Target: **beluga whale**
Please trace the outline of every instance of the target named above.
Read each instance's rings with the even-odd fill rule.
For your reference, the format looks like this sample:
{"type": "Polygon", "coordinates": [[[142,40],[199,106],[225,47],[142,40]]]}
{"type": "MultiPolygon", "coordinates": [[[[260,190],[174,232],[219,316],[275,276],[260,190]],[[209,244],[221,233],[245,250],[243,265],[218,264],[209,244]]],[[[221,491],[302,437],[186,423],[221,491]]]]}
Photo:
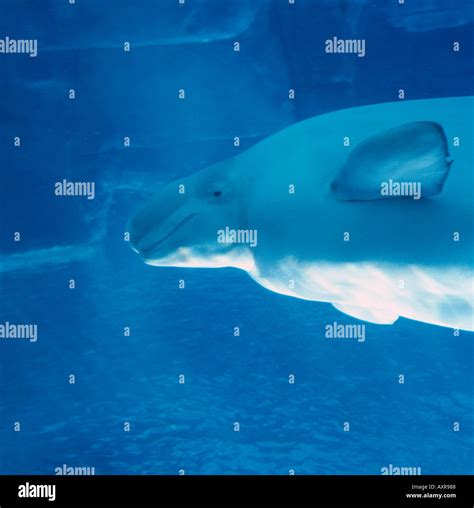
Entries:
{"type": "Polygon", "coordinates": [[[473,331],[474,208],[474,97],[457,97],[385,103],[341,110],[306,119],[268,137],[246,151],[162,187],[129,220],[127,227],[131,247],[150,265],[207,268],[232,267],[244,270],[258,283],[269,290],[296,298],[331,303],[336,309],[359,320],[385,325],[392,324],[400,317],[451,328],[473,331]]]}

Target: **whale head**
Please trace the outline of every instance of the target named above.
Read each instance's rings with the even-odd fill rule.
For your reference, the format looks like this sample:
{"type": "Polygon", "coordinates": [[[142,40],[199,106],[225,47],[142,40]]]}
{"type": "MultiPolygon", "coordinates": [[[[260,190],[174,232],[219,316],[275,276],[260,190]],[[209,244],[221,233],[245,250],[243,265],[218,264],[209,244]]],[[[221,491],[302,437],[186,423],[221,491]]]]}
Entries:
{"type": "Polygon", "coordinates": [[[242,199],[241,187],[242,183],[238,173],[232,170],[232,164],[227,160],[226,164],[220,163],[200,171],[188,177],[167,184],[151,197],[128,222],[127,227],[131,248],[142,256],[145,263],[156,266],[215,267],[235,266],[246,269],[252,264],[250,251],[246,246],[219,241],[219,232],[226,228],[240,228],[245,226],[245,204],[242,199]]]}

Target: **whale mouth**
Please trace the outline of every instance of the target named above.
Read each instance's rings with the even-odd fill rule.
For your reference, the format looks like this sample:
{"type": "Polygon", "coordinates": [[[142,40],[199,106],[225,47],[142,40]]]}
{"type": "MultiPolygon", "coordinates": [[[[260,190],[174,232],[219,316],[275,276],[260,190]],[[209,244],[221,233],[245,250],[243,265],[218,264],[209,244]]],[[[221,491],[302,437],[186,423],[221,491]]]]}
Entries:
{"type": "Polygon", "coordinates": [[[196,213],[192,213],[187,216],[176,224],[168,233],[159,240],[149,247],[145,249],[139,249],[139,252],[146,257],[148,255],[152,252],[169,238],[186,224],[190,220],[196,215],[196,213]]]}

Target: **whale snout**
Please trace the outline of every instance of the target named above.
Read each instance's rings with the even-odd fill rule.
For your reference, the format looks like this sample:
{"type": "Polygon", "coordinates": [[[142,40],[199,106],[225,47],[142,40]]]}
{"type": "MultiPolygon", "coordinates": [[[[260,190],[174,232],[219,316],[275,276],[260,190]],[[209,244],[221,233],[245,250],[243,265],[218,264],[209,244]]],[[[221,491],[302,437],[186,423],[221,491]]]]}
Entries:
{"type": "Polygon", "coordinates": [[[134,251],[140,254],[146,252],[148,248],[149,238],[155,227],[155,225],[149,220],[150,216],[146,210],[142,209],[130,218],[127,224],[126,229],[129,235],[129,245],[134,251]]]}
{"type": "Polygon", "coordinates": [[[192,210],[183,199],[179,199],[174,187],[166,186],[156,194],[140,209],[128,221],[126,230],[129,235],[129,243],[131,248],[143,257],[145,261],[160,259],[186,244],[186,226],[197,214],[196,210],[192,210]]]}
{"type": "Polygon", "coordinates": [[[129,234],[129,242],[130,246],[135,252],[145,255],[155,247],[164,235],[163,226],[167,219],[175,213],[177,207],[175,203],[170,202],[169,196],[165,196],[163,190],[155,195],[130,218],[125,229],[129,234]]]}
{"type": "Polygon", "coordinates": [[[239,250],[239,257],[244,249],[239,245],[235,246],[233,241],[222,240],[221,233],[226,227],[237,229],[243,216],[236,186],[231,178],[233,174],[223,174],[221,166],[207,168],[185,178],[168,183],[149,199],[127,222],[128,242],[133,250],[139,254],[145,263],[155,266],[211,267],[230,266],[239,250]]]}
{"type": "Polygon", "coordinates": [[[155,251],[196,215],[196,213],[190,213],[181,218],[172,217],[167,226],[159,227],[153,227],[149,229],[144,229],[140,217],[135,217],[131,219],[129,228],[128,230],[130,234],[130,245],[134,251],[145,256],[145,257],[155,251]]]}
{"type": "Polygon", "coordinates": [[[133,251],[139,254],[143,253],[143,248],[141,240],[142,240],[142,237],[136,234],[135,229],[134,229],[132,220],[129,220],[126,227],[126,231],[128,232],[129,236],[129,245],[133,251]]]}
{"type": "Polygon", "coordinates": [[[146,241],[143,240],[149,235],[145,234],[141,234],[137,233],[137,229],[134,226],[134,218],[131,218],[127,224],[127,228],[126,229],[129,234],[129,244],[133,251],[139,254],[143,254],[147,252],[146,241]]]}

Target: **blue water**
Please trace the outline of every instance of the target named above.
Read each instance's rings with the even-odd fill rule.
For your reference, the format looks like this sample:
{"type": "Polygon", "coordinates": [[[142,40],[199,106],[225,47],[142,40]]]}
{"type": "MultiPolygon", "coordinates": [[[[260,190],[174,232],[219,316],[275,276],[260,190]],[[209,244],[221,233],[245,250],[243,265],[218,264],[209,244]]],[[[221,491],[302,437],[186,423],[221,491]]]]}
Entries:
{"type": "Polygon", "coordinates": [[[184,7],[175,0],[77,0],[75,6],[60,0],[40,2],[0,0],[0,37],[38,38],[38,56],[0,54],[0,134],[1,202],[0,260],[1,322],[38,324],[38,342],[0,339],[0,473],[52,473],[61,465],[94,467],[97,474],[213,474],[289,474],[379,474],[384,466],[420,467],[423,474],[474,473],[473,334],[401,319],[392,326],[366,325],[367,341],[325,339],[325,324],[355,322],[326,304],[299,300],[268,292],[239,270],[156,268],[144,265],[123,239],[125,222],[155,187],[231,156],[292,123],[332,110],[395,100],[402,87],[408,99],[474,95],[474,8],[471,1],[420,0],[402,5],[382,0],[297,0],[294,6],[283,0],[186,0],[184,7]],[[366,56],[325,54],[323,41],[334,36],[366,39],[366,56]],[[54,183],[63,179],[96,182],[96,199],[55,197],[54,183]],[[186,89],[186,101],[177,100],[178,89],[186,89]],[[453,41],[460,41],[461,52],[452,52],[453,41]],[[296,89],[296,100],[288,100],[288,89],[296,89]],[[241,148],[233,147],[233,136],[241,137],[241,148]],[[13,146],[13,137],[21,136],[21,147],[13,146]],[[21,232],[21,242],[13,242],[13,232],[21,232]],[[67,98],[70,88],[77,92],[74,101],[67,98]],[[131,146],[123,147],[123,137],[130,136],[131,146]],[[125,40],[132,44],[129,52],[122,51],[125,40]],[[233,42],[240,41],[240,52],[233,52],[233,42]],[[186,289],[179,289],[178,280],[185,279],[186,289]]]}

